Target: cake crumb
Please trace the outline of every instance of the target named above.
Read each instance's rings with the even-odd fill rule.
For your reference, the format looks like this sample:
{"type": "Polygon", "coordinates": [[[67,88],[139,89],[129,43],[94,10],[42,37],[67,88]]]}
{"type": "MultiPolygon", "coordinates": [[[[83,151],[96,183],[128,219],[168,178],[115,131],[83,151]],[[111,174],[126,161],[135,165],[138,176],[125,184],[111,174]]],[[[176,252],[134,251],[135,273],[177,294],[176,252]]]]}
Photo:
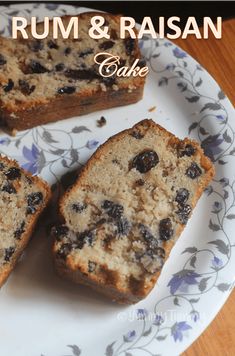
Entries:
{"type": "Polygon", "coordinates": [[[114,84],[113,83],[112,88],[114,91],[118,91],[119,89],[118,85],[114,84]]]}
{"type": "Polygon", "coordinates": [[[98,120],[97,121],[97,127],[104,127],[102,126],[106,125],[107,122],[104,116],[100,116],[102,117],[98,120]]]}
{"type": "Polygon", "coordinates": [[[152,112],[156,110],[156,106],[152,106],[154,107],[150,107],[148,110],[148,112],[152,112]]]}
{"type": "Polygon", "coordinates": [[[106,92],[107,90],[107,89],[104,83],[102,83],[101,82],[100,87],[103,92],[106,92]]]}

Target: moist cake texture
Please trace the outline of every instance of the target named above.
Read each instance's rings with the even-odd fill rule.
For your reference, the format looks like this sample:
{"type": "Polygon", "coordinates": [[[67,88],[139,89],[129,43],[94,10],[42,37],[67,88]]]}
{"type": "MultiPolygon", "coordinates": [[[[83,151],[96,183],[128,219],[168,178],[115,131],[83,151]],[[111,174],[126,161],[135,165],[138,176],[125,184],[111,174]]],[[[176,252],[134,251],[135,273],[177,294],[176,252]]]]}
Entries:
{"type": "MultiPolygon", "coordinates": [[[[26,28],[30,39],[21,38],[16,40],[0,37],[0,116],[2,123],[10,129],[22,130],[41,124],[116,106],[134,103],[142,98],[145,79],[140,77],[133,77],[125,78],[114,75],[110,77],[102,77],[98,71],[98,66],[94,61],[95,54],[105,52],[120,56],[119,67],[126,66],[131,67],[136,58],[140,59],[139,66],[145,65],[141,57],[137,40],[129,38],[120,39],[119,28],[120,15],[101,14],[107,19],[105,25],[109,27],[110,39],[93,39],[89,37],[90,18],[97,13],[90,12],[78,15],[79,33],[79,39],[74,39],[71,34],[68,39],[63,39],[59,31],[59,39],[53,39],[51,34],[44,40],[35,40],[31,35],[30,27],[26,28]]],[[[67,27],[70,17],[66,16],[62,18],[65,27],[67,27]]],[[[43,26],[41,22],[37,26],[38,33],[43,33],[43,26]]],[[[50,22],[50,31],[52,28],[52,22],[50,22]]]]}
{"type": "Polygon", "coordinates": [[[50,197],[50,190],[47,184],[43,181],[20,168],[15,161],[10,160],[5,157],[0,156],[0,287],[3,284],[16,264],[18,258],[27,244],[31,236],[34,227],[40,214],[47,204],[50,197]]]}
{"type": "Polygon", "coordinates": [[[197,201],[214,174],[214,169],[212,163],[204,154],[198,143],[188,139],[180,140],[164,129],[150,120],[144,120],[133,127],[118,134],[111,138],[96,151],[82,171],[76,183],[61,199],[60,208],[62,223],[53,228],[53,233],[55,240],[53,250],[56,267],[60,275],[64,276],[76,282],[88,285],[122,303],[133,303],[145,297],[153,287],[168,256],[170,251],[187,222],[197,201]]]}

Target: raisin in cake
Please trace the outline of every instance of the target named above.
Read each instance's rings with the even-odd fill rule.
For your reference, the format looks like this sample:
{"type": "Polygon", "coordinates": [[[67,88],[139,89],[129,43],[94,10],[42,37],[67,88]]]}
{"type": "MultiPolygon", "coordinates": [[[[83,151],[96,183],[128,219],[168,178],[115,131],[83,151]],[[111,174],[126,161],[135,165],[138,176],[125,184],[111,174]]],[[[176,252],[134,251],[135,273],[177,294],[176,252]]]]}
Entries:
{"type": "Polygon", "coordinates": [[[45,207],[50,197],[50,190],[47,184],[39,178],[35,177],[21,169],[15,162],[4,157],[0,156],[0,286],[3,284],[16,264],[18,258],[22,252],[29,240],[34,227],[40,214],[45,207]]]}
{"type": "Polygon", "coordinates": [[[168,256],[172,247],[186,224],[201,194],[214,175],[214,169],[210,160],[206,157],[198,144],[188,139],[180,140],[164,129],[150,120],[144,120],[133,127],[118,134],[111,138],[95,152],[83,170],[74,186],[65,194],[60,203],[60,211],[64,222],[53,228],[53,234],[55,238],[54,251],[55,263],[59,274],[79,283],[83,283],[92,287],[120,302],[136,302],[147,295],[153,287],[168,256]]]}
{"type": "MultiPolygon", "coordinates": [[[[79,33],[79,39],[73,39],[72,35],[67,39],[63,39],[59,33],[59,39],[53,39],[51,33],[45,40],[37,40],[33,39],[28,28],[29,39],[14,40],[0,37],[0,116],[2,123],[10,129],[22,130],[41,124],[87,113],[98,110],[134,103],[142,98],[145,79],[140,77],[119,78],[115,75],[111,77],[102,77],[98,71],[98,66],[94,61],[95,53],[106,52],[120,56],[120,66],[131,66],[136,58],[141,58],[137,40],[129,38],[120,39],[119,26],[120,16],[102,14],[106,20],[105,25],[109,27],[110,39],[93,39],[89,37],[90,18],[98,13],[90,12],[78,15],[79,33]]],[[[65,28],[67,27],[70,17],[66,16],[62,18],[65,28]]],[[[43,25],[39,23],[36,28],[39,33],[43,32],[43,25]]],[[[139,66],[143,66],[145,61],[139,60],[139,66]]],[[[52,30],[52,22],[50,22],[50,30],[52,30]]]]}

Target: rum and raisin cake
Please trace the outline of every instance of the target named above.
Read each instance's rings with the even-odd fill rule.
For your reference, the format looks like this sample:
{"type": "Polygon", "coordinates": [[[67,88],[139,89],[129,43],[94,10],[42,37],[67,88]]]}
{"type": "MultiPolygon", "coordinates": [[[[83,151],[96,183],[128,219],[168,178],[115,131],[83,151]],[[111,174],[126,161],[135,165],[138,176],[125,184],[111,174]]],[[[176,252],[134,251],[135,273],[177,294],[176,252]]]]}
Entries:
{"type": "Polygon", "coordinates": [[[35,177],[21,169],[15,161],[10,160],[5,157],[0,156],[0,287],[5,282],[16,263],[23,250],[26,246],[31,236],[34,227],[41,213],[46,206],[50,197],[50,190],[47,184],[42,180],[37,177],[35,177]]]}
{"type": "MultiPolygon", "coordinates": [[[[142,98],[145,78],[137,77],[118,77],[114,74],[110,77],[104,77],[100,75],[98,66],[94,61],[95,54],[105,52],[120,57],[119,67],[126,66],[130,68],[134,61],[141,58],[137,40],[129,37],[121,40],[119,28],[120,16],[101,13],[105,18],[105,26],[109,27],[110,39],[92,39],[89,35],[90,21],[91,17],[100,13],[88,12],[78,15],[78,39],[73,39],[73,31],[68,39],[63,39],[59,30],[58,39],[52,39],[52,22],[50,22],[50,32],[48,38],[41,40],[36,40],[31,36],[30,26],[26,29],[30,39],[21,38],[16,40],[0,37],[0,116],[2,123],[10,129],[22,130],[49,122],[89,113],[94,111],[132,103],[136,102],[142,98]]],[[[71,16],[62,17],[64,26],[66,29],[71,16]]],[[[43,33],[43,23],[38,23],[37,28],[37,33],[43,33]]],[[[139,60],[139,67],[144,66],[144,60],[139,60]]]]}
{"type": "Polygon", "coordinates": [[[123,303],[131,303],[136,302],[143,298],[151,291],[172,248],[187,222],[200,196],[214,175],[214,169],[212,163],[204,154],[198,143],[188,139],[180,140],[151,120],[143,120],[130,129],[124,131],[112,137],[96,151],[82,171],[76,183],[62,198],[60,205],[60,212],[64,222],[53,228],[53,233],[55,240],[53,249],[56,267],[59,274],[66,277],[75,282],[88,285],[107,295],[114,300],[123,303]]]}

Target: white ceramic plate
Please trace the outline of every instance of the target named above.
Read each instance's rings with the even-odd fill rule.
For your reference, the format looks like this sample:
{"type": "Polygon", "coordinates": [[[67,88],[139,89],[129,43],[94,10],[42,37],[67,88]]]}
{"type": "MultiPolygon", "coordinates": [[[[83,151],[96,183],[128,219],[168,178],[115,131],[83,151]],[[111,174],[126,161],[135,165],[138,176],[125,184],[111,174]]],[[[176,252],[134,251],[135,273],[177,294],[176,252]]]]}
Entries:
{"type": "MultiPolygon", "coordinates": [[[[235,117],[232,105],[209,74],[187,54],[167,40],[154,40],[146,38],[140,41],[140,45],[151,69],[147,82],[143,100],[136,104],[95,113],[79,118],[75,118],[21,132],[14,138],[2,133],[0,137],[0,151],[18,160],[22,166],[41,176],[53,185],[65,173],[81,166],[101,143],[115,133],[131,126],[143,118],[150,117],[180,137],[189,135],[199,141],[216,166],[216,177],[200,200],[188,225],[166,264],[155,288],[146,299],[134,306],[121,306],[113,304],[90,290],[59,279],[54,272],[50,256],[49,243],[44,230],[38,232],[17,267],[2,290],[0,307],[1,323],[0,329],[1,355],[8,356],[59,356],[63,355],[102,356],[118,356],[177,355],[188,347],[203,331],[219,311],[231,292],[235,274],[234,270],[235,260],[234,250],[235,240],[234,230],[235,208],[235,165],[235,117]],[[102,114],[107,120],[107,125],[97,129],[96,122],[102,114]],[[152,106],[158,107],[155,111],[149,112],[152,106]]],[[[0,30],[3,35],[9,35],[9,20],[15,15],[39,17],[77,13],[77,9],[66,5],[30,3],[22,5],[12,5],[8,7],[0,7],[0,30]]]]}

